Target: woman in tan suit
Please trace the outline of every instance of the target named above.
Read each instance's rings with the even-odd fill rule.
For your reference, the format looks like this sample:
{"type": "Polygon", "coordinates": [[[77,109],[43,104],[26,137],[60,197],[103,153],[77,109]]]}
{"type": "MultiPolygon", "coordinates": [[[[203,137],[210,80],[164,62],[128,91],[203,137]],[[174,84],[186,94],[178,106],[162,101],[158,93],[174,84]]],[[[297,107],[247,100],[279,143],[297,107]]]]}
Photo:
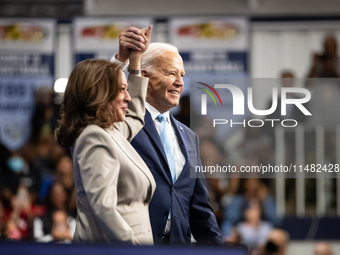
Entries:
{"type": "MultiPolygon", "coordinates": [[[[113,243],[122,241],[134,244],[153,244],[152,232],[149,217],[148,204],[151,199],[156,186],[153,176],[144,162],[129,143],[142,127],[145,111],[145,101],[148,79],[130,73],[128,83],[119,65],[103,60],[86,60],[79,63],[71,73],[65,93],[61,113],[60,127],[57,131],[57,140],[63,147],[71,147],[77,199],[77,221],[74,241],[82,243],[97,242],[113,243]]],[[[147,49],[151,27],[142,35],[146,41],[144,50],[138,51],[132,51],[129,57],[131,69],[140,70],[140,62],[141,54],[147,49]]]]}

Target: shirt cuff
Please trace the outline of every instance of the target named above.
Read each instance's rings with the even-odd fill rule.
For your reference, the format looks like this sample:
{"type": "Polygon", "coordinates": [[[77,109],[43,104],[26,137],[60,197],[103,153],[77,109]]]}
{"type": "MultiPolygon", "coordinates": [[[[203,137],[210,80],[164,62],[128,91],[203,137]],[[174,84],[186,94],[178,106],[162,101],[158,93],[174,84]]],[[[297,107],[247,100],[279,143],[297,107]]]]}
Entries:
{"type": "Polygon", "coordinates": [[[116,57],[115,57],[117,53],[115,54],[114,54],[110,61],[111,62],[113,62],[119,64],[122,68],[123,71],[125,71],[125,70],[129,64],[129,60],[126,61],[128,62],[122,62],[116,59],[116,57]]]}

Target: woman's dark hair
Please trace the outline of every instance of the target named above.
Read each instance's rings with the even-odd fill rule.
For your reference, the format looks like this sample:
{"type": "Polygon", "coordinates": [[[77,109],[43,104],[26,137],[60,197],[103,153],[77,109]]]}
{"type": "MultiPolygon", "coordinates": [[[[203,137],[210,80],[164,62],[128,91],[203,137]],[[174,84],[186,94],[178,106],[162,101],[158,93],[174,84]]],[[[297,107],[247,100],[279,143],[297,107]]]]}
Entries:
{"type": "Polygon", "coordinates": [[[90,124],[95,124],[103,128],[107,128],[113,124],[115,119],[113,112],[108,110],[107,103],[115,99],[118,94],[121,69],[119,65],[105,60],[95,59],[90,59],[79,62],[72,72],[69,78],[61,107],[59,126],[56,131],[56,137],[58,144],[64,147],[71,147],[77,138],[86,126],[90,124]]]}

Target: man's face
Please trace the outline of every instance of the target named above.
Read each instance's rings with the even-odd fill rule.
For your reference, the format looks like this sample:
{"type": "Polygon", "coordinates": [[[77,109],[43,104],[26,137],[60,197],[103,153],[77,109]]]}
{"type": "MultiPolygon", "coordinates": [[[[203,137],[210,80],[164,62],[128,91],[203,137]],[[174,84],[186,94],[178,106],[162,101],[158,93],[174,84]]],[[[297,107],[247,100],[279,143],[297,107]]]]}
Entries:
{"type": "Polygon", "coordinates": [[[146,73],[146,75],[149,79],[148,91],[147,94],[146,101],[160,112],[163,113],[178,105],[180,96],[182,92],[184,83],[183,82],[184,71],[183,62],[182,58],[176,53],[172,52],[166,52],[156,59],[155,58],[154,69],[151,73],[146,73]]]}

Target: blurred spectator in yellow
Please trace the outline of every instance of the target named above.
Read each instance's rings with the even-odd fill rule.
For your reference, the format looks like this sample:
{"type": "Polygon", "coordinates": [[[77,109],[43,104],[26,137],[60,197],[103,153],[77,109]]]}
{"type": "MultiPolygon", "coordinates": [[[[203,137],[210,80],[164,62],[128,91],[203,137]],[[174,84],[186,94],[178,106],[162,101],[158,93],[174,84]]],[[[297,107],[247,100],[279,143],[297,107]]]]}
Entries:
{"type": "Polygon", "coordinates": [[[313,63],[308,75],[307,78],[320,78],[318,77],[327,78],[340,78],[340,60],[337,54],[337,42],[334,36],[330,35],[325,38],[323,48],[323,53],[319,54],[315,53],[313,57],[313,63]]]}
{"type": "Polygon", "coordinates": [[[333,255],[334,253],[333,254],[333,249],[331,244],[326,242],[319,242],[321,243],[317,243],[314,248],[314,255],[333,255]]]}

